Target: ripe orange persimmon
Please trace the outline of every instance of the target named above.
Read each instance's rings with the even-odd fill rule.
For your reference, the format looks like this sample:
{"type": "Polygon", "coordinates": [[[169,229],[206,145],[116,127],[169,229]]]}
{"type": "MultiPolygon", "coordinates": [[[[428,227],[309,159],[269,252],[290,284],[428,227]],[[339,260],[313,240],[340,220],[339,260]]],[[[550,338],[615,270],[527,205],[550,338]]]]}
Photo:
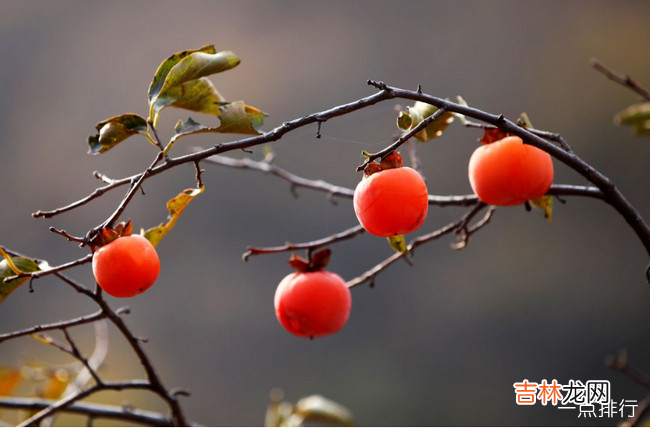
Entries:
{"type": "Polygon", "coordinates": [[[351,294],[344,280],[337,274],[323,270],[327,264],[331,253],[330,249],[325,249],[313,254],[309,261],[294,254],[288,261],[297,272],[287,275],[279,284],[276,290],[274,301],[275,312],[278,320],[287,330],[297,336],[314,338],[331,334],[336,332],[344,326],[349,316],[351,308],[351,294]]]}
{"type": "Polygon", "coordinates": [[[343,327],[348,319],[351,307],[351,294],[343,279],[337,273],[322,270],[313,272],[297,272],[287,275],[279,284],[275,294],[274,303],[276,315],[279,321],[289,332],[301,337],[318,337],[335,333],[343,327]]]}
{"type": "MultiPolygon", "coordinates": [[[[365,176],[355,189],[353,200],[354,211],[361,225],[370,233],[378,236],[387,237],[409,233],[419,228],[426,218],[428,207],[428,192],[426,184],[418,172],[411,168],[399,166],[384,168],[365,176]]],[[[375,166],[371,171],[378,169],[379,165],[375,164],[369,164],[375,166]]]]}
{"type": "Polygon", "coordinates": [[[504,206],[517,205],[542,196],[547,192],[553,182],[553,167],[552,160],[549,154],[533,146],[524,144],[521,138],[514,136],[508,136],[492,143],[482,145],[475,150],[470,159],[468,169],[470,185],[480,200],[488,204],[504,206]]]}
{"type": "Polygon", "coordinates": [[[94,252],[92,262],[92,268],[96,281],[103,290],[114,297],[132,297],[145,291],[156,281],[160,268],[160,262],[156,251],[152,244],[144,237],[140,235],[130,235],[120,237],[101,247],[94,252]]]}

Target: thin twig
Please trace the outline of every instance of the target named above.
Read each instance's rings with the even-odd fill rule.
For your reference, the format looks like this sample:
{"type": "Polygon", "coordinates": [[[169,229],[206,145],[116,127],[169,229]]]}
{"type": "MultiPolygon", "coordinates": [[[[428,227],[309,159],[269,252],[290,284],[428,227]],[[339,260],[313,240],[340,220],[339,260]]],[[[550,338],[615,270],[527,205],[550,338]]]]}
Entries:
{"type": "Polygon", "coordinates": [[[116,327],[127,341],[136,355],[144,369],[151,387],[150,389],[160,396],[164,400],[165,400],[170,408],[175,425],[182,426],[187,426],[187,422],[177,397],[170,393],[164,385],[153,365],[142,347],[139,339],[133,334],[120,316],[112,310],[100,295],[95,295],[95,301],[102,309],[106,314],[108,318],[116,327]]]}
{"type": "Polygon", "coordinates": [[[314,180],[301,177],[282,168],[264,161],[255,161],[248,158],[236,159],[221,155],[213,155],[204,160],[210,163],[233,168],[255,170],[269,173],[289,182],[295,187],[302,187],[325,192],[329,195],[334,196],[341,196],[349,198],[353,198],[354,190],[340,186],[334,185],[322,180],[314,180]]]}
{"type": "MultiPolygon", "coordinates": [[[[557,144],[568,152],[572,152],[572,149],[566,141],[560,134],[542,130],[531,128],[527,128],[530,132],[545,139],[556,142],[557,144]]],[[[495,129],[499,129],[495,126],[489,124],[473,122],[466,119],[463,124],[465,127],[472,128],[488,129],[490,130],[495,129]]]]}
{"type": "Polygon", "coordinates": [[[114,180],[110,178],[104,174],[99,172],[100,171],[94,171],[93,174],[94,177],[105,183],[110,185],[111,184],[115,183],[116,180],[114,180]]]}
{"type": "Polygon", "coordinates": [[[242,256],[243,260],[247,261],[250,256],[257,255],[292,251],[305,249],[312,250],[319,248],[341,241],[349,239],[365,232],[362,226],[358,225],[338,233],[313,241],[301,243],[287,243],[283,246],[269,247],[247,247],[247,251],[242,256]]]}
{"type": "Polygon", "coordinates": [[[380,158],[399,148],[404,143],[424,129],[433,122],[438,119],[447,112],[447,107],[439,107],[432,115],[424,119],[417,125],[401,136],[393,143],[380,151],[370,155],[362,164],[357,167],[357,171],[362,171],[368,164],[376,159],[380,158]]]}
{"type": "Polygon", "coordinates": [[[79,349],[66,328],[62,329],[64,336],[70,347],[70,354],[83,364],[85,368],[89,373],[93,379],[97,384],[102,384],[103,382],[95,370],[90,364],[87,358],[83,356],[79,349]]]}
{"type": "Polygon", "coordinates": [[[638,424],[647,419],[645,418],[650,415],[650,396],[648,396],[640,402],[635,410],[635,414],[631,417],[618,424],[622,427],[626,427],[645,426],[638,424]]]}
{"type": "Polygon", "coordinates": [[[470,226],[469,224],[475,215],[486,206],[483,202],[476,205],[472,211],[467,215],[465,216],[464,220],[454,231],[458,239],[457,242],[451,244],[451,247],[456,250],[464,248],[468,245],[471,236],[476,232],[489,223],[495,210],[495,206],[489,206],[484,216],[476,223],[470,226]]]}
{"type": "Polygon", "coordinates": [[[55,323],[37,325],[29,328],[0,335],[0,343],[4,342],[4,341],[34,334],[54,330],[59,330],[67,328],[91,323],[107,317],[103,310],[101,310],[92,314],[79,317],[64,321],[60,321],[55,323]]]}
{"type": "Polygon", "coordinates": [[[104,228],[110,228],[121,215],[135,194],[140,188],[145,179],[150,175],[152,170],[163,158],[163,153],[161,150],[156,156],[149,167],[142,173],[139,176],[111,216],[107,219],[99,226],[92,230],[87,237],[91,240],[96,232],[104,228]]]}
{"type": "Polygon", "coordinates": [[[45,276],[53,274],[78,266],[88,263],[92,261],[92,254],[88,254],[82,258],[53,267],[44,270],[32,272],[27,273],[25,272],[12,276],[6,277],[4,280],[5,283],[12,281],[19,278],[28,277],[35,279],[45,276]]]}
{"type": "MultiPolygon", "coordinates": [[[[60,410],[69,413],[86,415],[96,418],[102,418],[153,426],[169,426],[174,423],[168,416],[159,413],[135,409],[126,409],[121,406],[112,406],[100,404],[79,402],[76,402],[60,410]]],[[[55,401],[51,400],[28,398],[14,398],[0,397],[0,408],[11,409],[19,409],[33,411],[38,411],[53,405],[55,401]]]]}
{"type": "Polygon", "coordinates": [[[608,78],[619,84],[628,88],[635,92],[641,96],[646,100],[650,101],[650,91],[643,87],[628,75],[623,75],[616,73],[600,62],[596,59],[592,59],[591,64],[596,70],[600,72],[608,78]]]}
{"type": "Polygon", "coordinates": [[[396,252],[384,260],[362,274],[346,282],[346,285],[350,288],[368,282],[372,284],[376,275],[384,270],[398,260],[405,257],[410,254],[419,246],[423,244],[439,238],[447,234],[452,233],[463,224],[469,221],[486,205],[479,201],[475,206],[459,219],[444,226],[430,233],[419,236],[409,243],[405,252],[401,253],[396,252]]]}
{"type": "Polygon", "coordinates": [[[650,376],[641,372],[629,364],[626,350],[620,350],[617,357],[609,356],[605,359],[605,365],[611,369],[623,373],[638,384],[650,390],[650,376]]]}
{"type": "Polygon", "coordinates": [[[194,162],[195,172],[195,177],[197,184],[197,188],[201,188],[203,187],[202,174],[204,171],[200,166],[200,161],[196,161],[194,162]]]}
{"type": "Polygon", "coordinates": [[[81,244],[85,245],[86,243],[85,239],[80,237],[76,237],[71,235],[64,230],[59,230],[53,227],[49,227],[49,231],[62,236],[66,238],[68,241],[81,243],[81,244]]]}
{"type": "Polygon", "coordinates": [[[120,391],[130,389],[145,389],[150,390],[152,386],[149,382],[145,381],[132,380],[125,382],[109,382],[96,385],[81,390],[74,394],[69,395],[53,402],[29,418],[23,421],[18,426],[23,427],[40,424],[39,422],[60,410],[66,409],[69,406],[97,392],[105,390],[113,390],[120,391]]]}

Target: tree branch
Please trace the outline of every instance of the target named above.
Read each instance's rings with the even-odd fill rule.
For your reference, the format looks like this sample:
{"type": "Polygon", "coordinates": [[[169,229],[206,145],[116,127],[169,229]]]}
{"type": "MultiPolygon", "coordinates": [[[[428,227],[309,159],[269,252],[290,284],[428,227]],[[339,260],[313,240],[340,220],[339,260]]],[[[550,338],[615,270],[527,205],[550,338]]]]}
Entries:
{"type": "Polygon", "coordinates": [[[81,265],[88,263],[92,261],[92,254],[88,254],[82,258],[69,262],[63,264],[58,266],[49,268],[44,270],[26,273],[26,272],[4,278],[4,282],[6,283],[19,278],[28,277],[35,279],[48,275],[52,274],[56,274],[62,271],[81,265]]]}
{"type": "Polygon", "coordinates": [[[343,231],[321,239],[303,243],[288,243],[283,246],[269,247],[247,247],[247,251],[242,256],[243,260],[247,261],[250,256],[264,254],[294,251],[303,249],[312,250],[345,240],[350,239],[365,232],[362,226],[358,225],[343,231]]]}
{"type": "MultiPolygon", "coordinates": [[[[140,174],[120,180],[98,189],[86,198],[54,211],[33,213],[35,216],[46,217],[60,213],[84,204],[101,195],[105,191],[125,184],[134,179],[141,183],[145,179],[184,163],[200,161],[214,155],[237,149],[243,149],[278,140],[287,133],[301,127],[315,123],[324,122],[331,118],[347,114],[389,99],[400,98],[424,102],[445,110],[476,119],[504,130],[523,139],[527,143],[546,151],[560,161],[583,176],[603,193],[603,200],[615,208],[635,232],[650,256],[650,228],[638,212],[617,188],[611,180],[576,155],[519,126],[502,115],[495,115],[470,107],[419,92],[390,87],[382,82],[368,81],[369,84],[378,88],[379,92],[358,100],[287,122],[264,134],[217,145],[211,148],[174,158],[169,158],[162,164],[154,167],[162,153],[161,151],[146,173],[140,174]]],[[[122,212],[119,208],[109,220],[114,220],[122,212]]]]}
{"type": "Polygon", "coordinates": [[[418,133],[424,129],[430,124],[444,115],[447,111],[446,107],[441,107],[430,116],[421,121],[420,123],[402,135],[393,143],[380,151],[373,154],[366,159],[365,162],[357,167],[357,171],[359,172],[364,170],[365,166],[376,159],[381,158],[393,151],[396,150],[403,144],[418,133]]]}
{"type": "Polygon", "coordinates": [[[650,92],[639,84],[633,79],[628,75],[623,75],[616,73],[600,62],[596,59],[592,59],[591,64],[596,70],[600,72],[608,78],[617,83],[630,89],[638,94],[644,98],[645,100],[650,101],[650,92]]]}
{"type": "Polygon", "coordinates": [[[37,325],[33,327],[0,335],[0,343],[4,342],[4,341],[20,337],[53,330],[59,330],[67,328],[91,323],[93,322],[107,317],[103,310],[99,311],[89,315],[82,316],[68,320],[54,323],[37,325]]]}
{"type": "MultiPolygon", "coordinates": [[[[405,257],[410,254],[419,246],[423,244],[439,238],[447,234],[455,232],[458,228],[467,223],[479,212],[487,205],[479,201],[475,206],[459,219],[444,226],[428,234],[419,236],[409,243],[405,252],[401,253],[396,252],[384,260],[362,274],[346,282],[347,286],[351,288],[364,283],[369,282],[373,285],[375,276],[384,270],[398,260],[405,257]]],[[[485,220],[484,224],[488,223],[485,220]]]]}
{"type": "MultiPolygon", "coordinates": [[[[127,409],[123,407],[81,402],[75,402],[60,410],[66,412],[85,415],[94,418],[103,418],[123,421],[152,426],[171,426],[173,422],[168,416],[153,412],[135,409],[127,409]]],[[[52,406],[55,402],[51,400],[27,398],[12,398],[0,397],[0,408],[38,411],[52,406]]]]}
{"type": "Polygon", "coordinates": [[[111,390],[120,391],[128,389],[151,389],[150,383],[146,381],[133,380],[126,382],[114,382],[98,384],[79,391],[77,393],[66,396],[56,401],[51,402],[48,406],[44,408],[29,418],[23,421],[17,426],[22,427],[37,425],[44,419],[52,415],[56,412],[67,408],[71,405],[97,392],[105,390],[111,390]]]}

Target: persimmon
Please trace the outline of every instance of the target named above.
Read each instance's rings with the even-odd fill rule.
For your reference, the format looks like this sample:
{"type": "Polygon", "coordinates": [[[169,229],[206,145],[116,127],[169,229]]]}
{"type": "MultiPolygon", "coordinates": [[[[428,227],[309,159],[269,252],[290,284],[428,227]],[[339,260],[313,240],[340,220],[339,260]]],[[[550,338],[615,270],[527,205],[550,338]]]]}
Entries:
{"type": "Polygon", "coordinates": [[[160,262],[156,251],[151,242],[141,235],[121,236],[96,250],[93,255],[92,262],[93,273],[98,284],[105,292],[115,297],[131,297],[146,291],[157,279],[160,268],[160,262]]]}
{"type": "Polygon", "coordinates": [[[470,159],[468,169],[469,179],[471,187],[480,200],[490,205],[509,206],[521,204],[527,201],[541,197],[547,192],[553,182],[553,163],[550,155],[539,148],[523,143],[522,139],[516,136],[508,136],[494,142],[480,146],[473,153],[470,159]]]}
{"type": "Polygon", "coordinates": [[[428,192],[426,184],[418,172],[409,167],[401,166],[401,157],[396,163],[388,164],[384,162],[380,165],[373,163],[369,164],[362,180],[356,187],[353,198],[354,211],[360,223],[366,231],[377,236],[388,237],[412,232],[421,226],[427,216],[428,208],[428,192]]]}
{"type": "Polygon", "coordinates": [[[328,335],[339,331],[345,324],[349,316],[351,308],[351,294],[344,280],[337,274],[323,269],[329,255],[329,250],[322,250],[326,252],[324,262],[310,263],[294,255],[289,262],[299,271],[290,274],[283,278],[277,287],[274,299],[275,314],[278,320],[284,328],[296,336],[313,338],[328,335]]]}

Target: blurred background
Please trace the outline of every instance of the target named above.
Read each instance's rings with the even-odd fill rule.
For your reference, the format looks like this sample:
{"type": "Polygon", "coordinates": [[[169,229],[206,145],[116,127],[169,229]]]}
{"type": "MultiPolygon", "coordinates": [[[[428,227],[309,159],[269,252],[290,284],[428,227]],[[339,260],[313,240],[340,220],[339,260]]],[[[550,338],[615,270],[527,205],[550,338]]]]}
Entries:
{"type": "MultiPolygon", "coordinates": [[[[226,169],[204,163],[206,191],[189,206],[176,226],[158,248],[163,265],[158,282],[147,293],[127,301],[109,298],[113,306],[129,305],[128,322],[134,332],[149,339],[145,347],[167,385],[188,388],[193,394],[181,400],[189,418],[206,425],[262,425],[270,389],[280,386],[290,401],[317,392],[352,409],[359,425],[613,425],[621,418],[578,418],[578,411],[546,406],[516,406],[513,382],[610,380],[613,400],[642,400],[648,391],[603,365],[604,357],[626,347],[633,365],[650,372],[650,288],[643,277],[649,256],[624,220],[602,202],[570,197],[565,205],[556,201],[552,223],[520,207],[497,210],[490,225],[474,236],[466,250],[450,250],[451,236],[419,248],[412,267],[399,262],[376,278],[376,287],[353,288],[353,310],[347,326],[336,335],[312,341],[293,337],[276,322],[272,301],[277,283],[290,271],[285,254],[254,257],[246,264],[240,259],[247,245],[266,246],[317,239],[357,224],[349,199],[333,204],[321,193],[301,189],[294,199],[286,182],[257,172],[226,169]]],[[[101,184],[91,176],[95,169],[117,179],[145,169],[155,152],[143,138],[134,137],[102,156],[87,156],[86,139],[99,121],[124,112],[147,113],[147,88],[159,63],[172,53],[213,43],[218,50],[233,50],[243,60],[237,68],[210,78],[228,100],[242,100],[269,113],[264,129],[375,93],[365,82],[369,78],[451,99],[460,94],[470,105],[514,119],[525,110],[537,128],[561,133],[578,154],[612,179],[649,222],[649,141],[613,125],[612,116],[639,97],[608,80],[588,65],[594,57],[650,87],[650,3],[646,1],[327,1],[49,1],[3,0],[0,4],[0,200],[0,245],[57,264],[81,257],[87,252],[47,231],[50,225],[80,236],[110,215],[125,192],[120,188],[79,209],[46,221],[30,218],[32,211],[59,207],[84,196],[101,184]]],[[[376,151],[388,145],[396,131],[395,100],[325,123],[317,140],[315,127],[303,128],[272,144],[276,164],[306,177],[354,188],[361,176],[354,171],[363,150],[376,151]]],[[[22,286],[1,305],[2,332],[91,313],[95,307],[64,284],[46,277],[35,282],[35,294],[22,286]]],[[[431,194],[469,194],[466,164],[482,133],[454,124],[442,137],[418,148],[431,194]]],[[[136,230],[156,225],[166,218],[165,201],[194,184],[194,170],[189,164],[149,180],[123,217],[132,219],[136,230]]],[[[330,269],[350,280],[392,253],[384,239],[365,235],[334,246],[330,269]]],[[[31,339],[22,339],[0,345],[0,365],[16,367],[32,357],[55,365],[68,360],[31,339]]],[[[114,380],[143,376],[139,365],[121,337],[113,334],[103,376],[114,380]]],[[[96,400],[164,411],[160,401],[144,394],[96,396],[96,400]]],[[[164,141],[172,135],[175,121],[189,116],[210,125],[217,119],[172,108],[164,110],[159,128],[164,141]]],[[[462,209],[432,207],[422,232],[432,231],[461,215],[462,209]]],[[[174,148],[176,155],[238,136],[186,138],[174,148]]],[[[556,162],[556,183],[587,184],[580,176],[556,162]]],[[[86,351],[93,348],[93,329],[72,330],[86,351]]],[[[69,272],[74,278],[92,285],[90,265],[69,272]]],[[[262,159],[263,147],[231,155],[262,159]]],[[[85,418],[65,422],[86,424],[85,418]]]]}

